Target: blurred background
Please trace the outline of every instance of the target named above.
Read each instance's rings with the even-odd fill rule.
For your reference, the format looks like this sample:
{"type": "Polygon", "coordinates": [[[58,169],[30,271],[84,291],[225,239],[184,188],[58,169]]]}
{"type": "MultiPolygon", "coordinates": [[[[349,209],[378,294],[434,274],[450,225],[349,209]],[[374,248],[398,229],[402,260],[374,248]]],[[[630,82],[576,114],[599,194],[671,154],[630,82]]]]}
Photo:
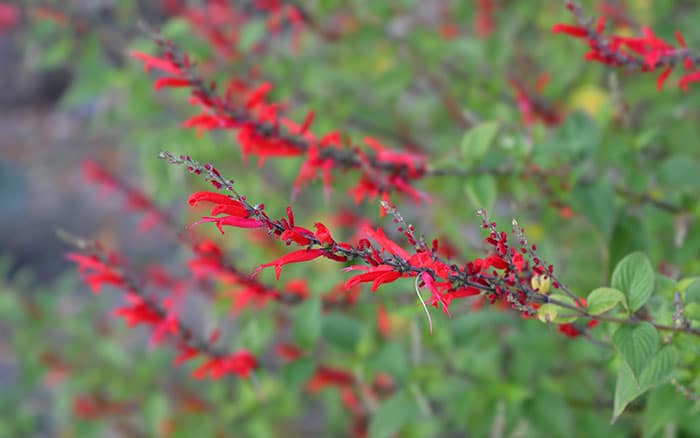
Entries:
{"type": "MultiPolygon", "coordinates": [[[[695,436],[700,427],[689,402],[666,388],[652,394],[647,402],[670,406],[684,415],[655,417],[643,402],[632,406],[614,428],[609,426],[614,384],[610,352],[587,339],[569,339],[550,326],[522,320],[516,315],[468,301],[436,325],[436,334],[428,339],[419,307],[401,301],[412,285],[362,297],[353,312],[326,314],[309,357],[277,365],[281,377],[261,376],[261,391],[241,382],[201,382],[172,365],[172,349],[149,346],[148,332],[128,329],[110,314],[122,297],[106,292],[96,297],[82,284],[64,254],[72,248],[57,237],[57,230],[93,239],[125,255],[140,272],[155,263],[178,274],[184,272],[189,257],[170,230],[144,224],[142,213],[118,194],[85,177],[86,158],[148,196],[177,222],[176,232],[199,216],[185,209],[187,195],[204,184],[155,158],[160,150],[187,153],[233,177],[246,194],[282,215],[301,161],[272,159],[262,166],[242,160],[235,138],[226,132],[199,133],[180,124],[194,114],[182,90],[153,91],[153,76],[127,54],[130,50],[157,53],[152,37],[158,31],[192,56],[203,76],[224,85],[229,78],[274,83],[273,98],[284,102],[291,119],[301,121],[309,109],[315,110],[314,133],[339,129],[357,143],[367,134],[396,149],[426,154],[434,168],[505,167],[513,172],[420,180],[418,188],[435,196],[430,210],[403,199],[400,211],[428,235],[445,238],[461,261],[484,255],[475,209],[485,207],[507,228],[515,216],[544,256],[581,295],[607,282],[612,266],[631,250],[648,250],[660,272],[676,279],[700,270],[700,233],[693,227],[700,176],[697,146],[685,139],[698,138],[696,97],[673,90],[657,94],[651,78],[622,75],[583,62],[584,44],[550,33],[551,24],[572,21],[561,1],[337,0],[286,1],[282,0],[75,0],[48,2],[0,0],[0,420],[0,436],[365,436],[404,436],[695,436]],[[367,380],[367,385],[390,382],[386,395],[377,390],[373,416],[353,412],[343,391],[314,394],[305,386],[313,371],[315,353],[367,380]],[[495,146],[481,162],[474,163],[459,150],[464,131],[491,119],[502,127],[495,146]],[[655,195],[672,205],[662,209],[624,191],[655,195]],[[376,311],[379,303],[389,309],[387,330],[376,311]],[[301,23],[288,12],[287,6],[304,12],[301,23]]],[[[232,312],[229,298],[195,300],[190,322],[203,332],[229,328],[223,343],[272,357],[270,344],[294,335],[278,321],[306,317],[301,311],[267,308],[232,312]]],[[[693,1],[582,1],[587,13],[605,15],[613,29],[633,35],[645,23],[667,37],[680,28],[688,41],[700,42],[699,13],[693,1]]],[[[349,236],[356,217],[380,223],[376,202],[353,203],[347,192],[353,175],[340,174],[333,196],[323,203],[321,183],[307,186],[293,204],[305,224],[327,220],[349,236]]],[[[231,231],[223,238],[208,230],[246,272],[284,252],[231,231]]],[[[292,267],[288,278],[318,278],[310,293],[322,295],[345,277],[324,267],[292,267]]],[[[262,280],[274,285],[274,277],[266,272],[262,280]]]]}

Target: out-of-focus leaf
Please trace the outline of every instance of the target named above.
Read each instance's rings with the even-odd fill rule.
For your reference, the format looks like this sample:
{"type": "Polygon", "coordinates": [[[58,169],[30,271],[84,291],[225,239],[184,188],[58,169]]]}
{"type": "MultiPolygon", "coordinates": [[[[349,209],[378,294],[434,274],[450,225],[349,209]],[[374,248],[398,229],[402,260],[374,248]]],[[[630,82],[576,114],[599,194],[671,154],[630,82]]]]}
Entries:
{"type": "Polygon", "coordinates": [[[411,421],[416,419],[419,413],[418,407],[413,399],[407,391],[400,391],[382,403],[372,416],[369,425],[368,434],[370,438],[384,438],[392,436],[400,431],[402,427],[411,421]]]}

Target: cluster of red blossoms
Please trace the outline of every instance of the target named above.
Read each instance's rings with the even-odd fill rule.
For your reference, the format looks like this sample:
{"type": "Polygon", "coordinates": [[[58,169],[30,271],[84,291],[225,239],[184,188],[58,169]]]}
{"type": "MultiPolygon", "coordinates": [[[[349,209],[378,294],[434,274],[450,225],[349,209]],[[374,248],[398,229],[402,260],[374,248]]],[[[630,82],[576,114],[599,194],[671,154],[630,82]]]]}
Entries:
{"type": "MultiPolygon", "coordinates": [[[[263,230],[289,245],[302,247],[256,269],[254,273],[273,266],[278,280],[284,265],[324,258],[343,263],[355,263],[344,268],[345,272],[360,272],[345,281],[345,301],[338,301],[335,292],[324,298],[324,304],[330,306],[354,302],[360,283],[371,283],[372,292],[382,285],[407,277],[415,278],[416,290],[425,307],[419,288],[427,288],[431,294],[427,303],[449,315],[449,306],[454,299],[479,295],[491,302],[514,308],[528,317],[534,314],[540,303],[547,302],[547,296],[532,286],[532,277],[538,275],[553,276],[553,269],[537,257],[535,246],[528,246],[521,229],[514,226],[513,233],[519,241],[515,246],[509,243],[507,233],[501,232],[483,215],[483,228],[490,230],[486,241],[493,251],[486,258],[473,260],[460,267],[444,259],[436,239],[429,247],[404,220],[392,205],[385,206],[413,250],[407,250],[387,236],[382,229],[363,224],[355,243],[338,242],[324,224],[316,222],[314,231],[296,225],[293,211],[289,207],[285,218],[274,220],[268,216],[262,204],[253,205],[234,190],[232,181],[226,179],[211,165],[203,165],[187,157],[176,157],[164,152],[163,157],[173,164],[185,164],[192,173],[202,175],[217,188],[228,190],[229,194],[214,192],[197,192],[191,195],[188,202],[193,207],[203,203],[211,205],[211,213],[194,224],[214,223],[223,234],[225,227],[263,230]]],[[[138,278],[128,270],[122,257],[93,244],[82,253],[69,253],[67,258],[76,263],[85,281],[96,294],[104,284],[123,289],[128,304],[114,311],[114,315],[124,319],[128,326],[145,325],[151,327],[153,344],[167,337],[175,339],[180,353],[175,359],[176,366],[199,356],[206,358],[193,373],[195,378],[219,378],[230,373],[246,378],[259,364],[246,349],[228,355],[213,347],[219,336],[216,330],[208,339],[200,338],[178,318],[185,290],[199,287],[213,280],[237,288],[233,296],[233,312],[252,304],[262,305],[271,300],[288,304],[299,303],[308,297],[305,282],[297,280],[289,281],[283,290],[277,290],[238,270],[226,260],[220,248],[211,241],[179,236],[192,249],[193,257],[188,264],[191,277],[175,278],[159,267],[148,270],[144,278],[138,278]],[[146,287],[168,291],[165,299],[146,291],[146,287]]],[[[86,162],[83,166],[87,179],[105,189],[123,193],[127,207],[148,217],[167,218],[146,195],[132,188],[107,170],[93,162],[86,162]]],[[[558,329],[571,338],[582,334],[584,329],[565,323],[558,329]]],[[[385,310],[376,315],[383,333],[388,332],[385,310]]],[[[173,227],[173,222],[163,219],[160,224],[173,227]]],[[[555,280],[553,288],[561,288],[555,280]]],[[[431,329],[432,323],[426,306],[431,329]]]]}
{"type": "Polygon", "coordinates": [[[91,286],[93,292],[97,294],[105,284],[123,289],[128,304],[115,310],[113,315],[123,318],[129,327],[142,324],[150,327],[152,332],[152,342],[159,343],[168,335],[176,340],[180,354],[174,360],[175,366],[199,356],[205,358],[204,362],[192,373],[195,378],[209,377],[215,380],[231,373],[246,378],[257,366],[257,360],[246,349],[231,353],[223,353],[213,346],[220,334],[217,330],[207,339],[201,338],[179,321],[177,293],[161,300],[154,294],[147,294],[144,287],[146,284],[156,287],[164,282],[170,284],[170,291],[176,289],[171,284],[174,280],[164,280],[162,274],[142,280],[135,278],[125,269],[123,260],[118,254],[105,252],[98,245],[83,249],[89,254],[74,252],[67,254],[67,258],[76,263],[84,281],[91,286]]]}
{"type": "MultiPolygon", "coordinates": [[[[96,294],[105,283],[124,290],[128,304],[114,312],[131,326],[142,324],[151,327],[155,343],[168,336],[176,340],[180,352],[176,365],[199,356],[206,358],[192,375],[215,378],[230,374],[246,377],[259,365],[257,359],[246,350],[226,354],[213,347],[219,337],[218,330],[208,338],[200,338],[177,317],[184,290],[213,280],[236,289],[233,299],[233,310],[274,301],[289,304],[301,302],[309,296],[304,281],[292,280],[281,290],[257,281],[255,274],[272,267],[278,280],[285,265],[325,259],[344,264],[344,271],[354,274],[341,286],[352,295],[333,290],[323,305],[336,305],[338,296],[356,298],[359,284],[370,283],[372,291],[406,277],[414,280],[416,292],[425,309],[432,329],[427,303],[450,316],[450,305],[454,299],[477,296],[532,317],[542,303],[551,302],[548,294],[534,286],[533,277],[547,276],[553,279],[552,286],[580,303],[579,299],[554,278],[553,267],[538,258],[534,244],[529,246],[522,230],[514,223],[511,235],[499,229],[481,212],[489,254],[460,265],[450,262],[437,239],[427,244],[389,202],[389,193],[403,193],[418,201],[429,199],[410,184],[426,175],[426,158],[412,153],[387,149],[373,137],[364,138],[365,147],[353,146],[336,131],[318,137],[311,132],[314,113],[310,111],[300,124],[284,116],[285,104],[268,100],[273,85],[267,82],[256,85],[237,79],[230,80],[222,94],[217,93],[216,84],[207,84],[188,57],[166,41],[158,41],[162,54],[158,57],[136,52],[131,55],[144,63],[145,69],[159,71],[153,88],[187,88],[190,92],[189,101],[200,113],[184,121],[182,126],[202,131],[220,129],[235,131],[244,156],[257,155],[260,164],[268,157],[304,157],[293,190],[319,177],[327,193],[331,189],[334,171],[351,169],[360,173],[356,185],[350,190],[357,203],[366,198],[382,197],[382,212],[389,212],[410,249],[406,249],[379,228],[363,224],[355,241],[337,241],[327,226],[319,221],[310,229],[297,225],[290,206],[282,219],[272,219],[261,204],[253,204],[235,190],[232,181],[223,177],[212,165],[199,163],[188,156],[176,156],[166,152],[160,157],[202,176],[221,192],[196,192],[189,197],[189,205],[209,204],[212,211],[194,224],[213,223],[223,235],[225,226],[262,231],[296,249],[277,259],[260,265],[251,276],[234,268],[214,242],[177,236],[190,246],[193,256],[188,265],[192,277],[179,280],[156,268],[143,279],[129,273],[122,258],[95,246],[68,255],[96,294]],[[146,286],[172,291],[164,300],[146,291],[146,286]],[[427,289],[430,297],[424,301],[421,289],[427,289]]],[[[645,65],[667,61],[670,55],[652,35],[639,40],[619,38],[602,39],[603,23],[594,30],[587,26],[556,25],[554,30],[590,40],[597,61],[629,58],[628,49],[643,56],[645,65]],[[609,51],[619,58],[604,58],[609,51]]],[[[88,179],[106,188],[123,192],[127,209],[144,214],[142,229],[160,223],[176,228],[175,223],[138,190],[132,189],[97,164],[88,161],[83,167],[88,179]]],[[[517,80],[511,80],[526,124],[538,119],[552,125],[561,122],[559,111],[542,103],[517,80]]],[[[310,383],[338,377],[340,388],[352,384],[352,376],[321,367],[310,383]]],[[[559,326],[559,331],[574,338],[596,324],[591,320],[586,328],[566,323],[559,326]]],[[[383,332],[388,332],[384,307],[377,315],[383,332]]],[[[212,0],[206,13],[214,13],[222,6],[212,0]]],[[[215,40],[226,37],[214,33],[208,37],[215,40]]],[[[280,2],[262,2],[272,7],[280,2]]],[[[568,8],[579,15],[576,5],[568,8]]]]}
{"type": "MultiPolygon", "coordinates": [[[[385,205],[385,209],[393,215],[398,230],[413,248],[409,251],[388,237],[381,228],[362,227],[363,237],[356,243],[338,242],[325,225],[317,221],[312,230],[296,225],[292,209],[288,207],[286,217],[273,220],[266,212],[263,204],[252,204],[235,190],[232,181],[225,178],[210,164],[204,165],[187,156],[177,156],[164,152],[161,156],[172,164],[186,165],[191,173],[202,175],[216,187],[226,190],[227,194],[215,192],[198,192],[191,195],[189,203],[195,205],[204,202],[212,205],[211,215],[202,217],[196,224],[214,223],[223,234],[225,226],[247,229],[262,229],[286,244],[301,247],[273,261],[259,265],[255,273],[271,266],[279,280],[283,266],[294,263],[303,263],[322,258],[342,263],[354,263],[344,268],[345,272],[359,272],[345,281],[345,288],[351,288],[362,283],[370,283],[373,292],[382,285],[404,278],[414,278],[417,292],[420,297],[420,288],[426,287],[430,293],[429,304],[448,314],[450,303],[455,299],[483,294],[491,303],[504,302],[528,316],[534,314],[539,303],[546,302],[548,296],[531,287],[531,278],[536,275],[553,275],[553,267],[545,264],[537,255],[535,246],[528,246],[521,229],[514,224],[513,233],[518,241],[514,246],[510,243],[506,232],[499,232],[482,212],[483,227],[490,231],[486,241],[493,251],[484,259],[479,258],[460,266],[442,258],[438,253],[439,244],[435,239],[429,246],[423,238],[416,236],[413,226],[407,224],[392,205],[385,205]]],[[[560,282],[554,281],[553,288],[560,289],[560,282]]]]}
{"type": "Polygon", "coordinates": [[[310,131],[315,112],[309,112],[302,123],[297,123],[283,116],[284,103],[268,101],[267,97],[273,87],[268,81],[254,86],[243,80],[234,79],[229,82],[223,95],[217,95],[215,83],[208,85],[197,74],[188,56],[182,53],[168,41],[159,41],[163,53],[160,58],[136,52],[131,55],[143,62],[146,70],[155,69],[165,74],[154,81],[155,90],[167,87],[189,88],[191,92],[189,103],[200,108],[200,113],[183,122],[183,126],[200,130],[230,130],[236,132],[244,159],[249,155],[256,155],[261,165],[267,157],[303,157],[304,161],[293,187],[294,194],[305,184],[317,178],[322,180],[325,193],[329,195],[333,180],[332,171],[354,169],[360,173],[357,183],[350,191],[356,202],[380,196],[385,201],[389,201],[389,193],[396,192],[407,195],[416,201],[427,200],[428,196],[414,188],[410,183],[426,175],[426,160],[424,156],[413,153],[388,149],[373,137],[364,137],[365,147],[347,144],[337,130],[318,137],[310,131]]]}
{"type": "MultiPolygon", "coordinates": [[[[104,285],[111,285],[125,292],[128,305],[115,310],[114,315],[123,319],[131,327],[143,324],[151,328],[153,344],[159,343],[168,336],[177,341],[180,354],[174,361],[178,365],[197,356],[210,357],[192,373],[197,378],[208,376],[216,379],[230,373],[245,377],[258,364],[247,350],[228,355],[211,348],[220,334],[217,330],[207,340],[197,338],[192,330],[183,323],[178,314],[183,305],[186,290],[212,292],[212,284],[220,284],[223,297],[232,299],[231,311],[235,313],[250,306],[260,307],[271,301],[291,305],[299,303],[308,297],[306,281],[298,279],[288,281],[283,288],[279,289],[264,284],[247,273],[240,271],[227,259],[219,246],[192,233],[184,234],[178,231],[180,227],[145,194],[94,161],[88,160],[83,163],[84,176],[89,183],[96,186],[103,193],[118,194],[123,198],[126,210],[143,215],[142,224],[163,226],[173,232],[181,242],[191,249],[192,257],[187,263],[188,273],[184,278],[176,278],[159,265],[149,266],[144,275],[138,275],[129,270],[125,259],[120,254],[104,251],[99,244],[79,242],[84,251],[68,253],[67,258],[77,264],[83,280],[96,295],[104,285]],[[165,298],[158,298],[155,294],[146,292],[147,288],[164,291],[165,298]]],[[[351,305],[358,299],[359,287],[346,292],[341,286],[323,296],[324,307],[339,307],[351,305]]],[[[193,207],[201,200],[199,196],[191,196],[190,203],[193,207]]],[[[301,353],[291,347],[296,357],[301,353]]]]}
{"type": "Polygon", "coordinates": [[[686,92],[690,83],[700,81],[700,55],[689,50],[683,37],[679,32],[675,32],[676,45],[657,37],[651,29],[642,26],[642,35],[637,37],[630,37],[619,35],[605,35],[606,17],[600,17],[594,27],[593,20],[584,18],[581,7],[573,2],[567,2],[567,9],[573,13],[578,25],[562,24],[555,24],[551,30],[555,33],[563,33],[573,37],[586,40],[591,50],[584,55],[586,60],[598,62],[603,64],[641,72],[660,72],[657,78],[657,89],[661,90],[665,82],[675,67],[681,65],[687,71],[679,79],[678,86],[686,92]]]}
{"type": "MultiPolygon", "coordinates": [[[[177,12],[189,22],[194,30],[206,41],[225,59],[233,61],[240,58],[242,54],[238,49],[241,37],[241,29],[255,17],[260,15],[266,19],[267,35],[273,35],[284,29],[290,29],[292,47],[298,47],[302,29],[306,20],[302,10],[296,5],[278,0],[257,0],[244,4],[234,5],[226,0],[207,0],[203,6],[194,8],[188,8],[177,12]]],[[[262,39],[255,42],[251,50],[255,54],[264,48],[266,41],[262,39]]]]}

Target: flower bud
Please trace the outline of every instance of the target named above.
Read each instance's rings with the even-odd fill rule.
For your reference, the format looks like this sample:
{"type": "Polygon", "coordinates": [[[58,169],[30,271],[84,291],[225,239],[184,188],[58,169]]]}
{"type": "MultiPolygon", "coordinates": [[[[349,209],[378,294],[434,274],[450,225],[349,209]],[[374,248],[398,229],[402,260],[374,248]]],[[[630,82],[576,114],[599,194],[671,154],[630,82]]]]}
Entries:
{"type": "Polygon", "coordinates": [[[544,294],[548,292],[552,284],[552,280],[551,277],[545,274],[539,274],[541,275],[536,275],[532,277],[531,282],[531,287],[536,290],[540,293],[544,294]]]}

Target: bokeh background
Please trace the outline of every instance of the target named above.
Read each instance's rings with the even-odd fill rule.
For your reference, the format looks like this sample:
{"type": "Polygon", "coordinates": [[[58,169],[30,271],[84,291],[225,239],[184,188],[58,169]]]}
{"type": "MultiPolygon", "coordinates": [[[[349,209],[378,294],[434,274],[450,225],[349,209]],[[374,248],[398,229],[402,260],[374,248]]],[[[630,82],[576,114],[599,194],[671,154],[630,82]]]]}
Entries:
{"type": "MultiPolygon", "coordinates": [[[[675,279],[700,273],[697,195],[700,185],[696,90],[686,94],[671,87],[658,94],[651,77],[614,72],[582,61],[583,44],[549,32],[553,23],[572,21],[561,1],[335,0],[284,1],[72,0],[60,2],[0,2],[0,419],[0,436],[341,436],[369,431],[375,436],[660,436],[698,436],[697,406],[664,386],[636,404],[612,427],[610,421],[616,363],[611,352],[583,338],[570,339],[548,326],[472,302],[460,303],[449,320],[434,312],[435,334],[429,337],[410,282],[381,294],[364,291],[355,310],[325,314],[305,357],[289,365],[275,358],[278,375],[260,376],[260,389],[241,381],[201,382],[171,365],[173,353],[167,346],[149,346],[148,332],[128,329],[109,312],[122,300],[118,294],[91,295],[64,256],[71,246],[57,238],[57,230],[97,240],[127,256],[143,272],[154,263],[180,274],[189,257],[170,231],[158,226],[140,231],[141,218],[114,194],[85,179],[81,163],[89,158],[148,195],[179,222],[179,232],[199,215],[186,209],[186,198],[203,183],[156,158],[163,149],[215,163],[251,198],[266,203],[270,212],[283,215],[300,160],[270,160],[263,166],[242,160],[234,136],[224,132],[197,133],[180,125],[194,113],[181,90],[153,92],[151,75],[127,54],[131,49],[155,54],[156,31],[190,53],[204,76],[224,83],[230,77],[274,83],[274,98],[286,103],[291,118],[302,121],[308,110],[315,109],[314,133],[339,129],[357,143],[368,134],[395,148],[424,153],[435,168],[503,167],[513,172],[426,179],[417,185],[434,198],[429,208],[401,198],[401,213],[429,236],[442,237],[454,247],[458,261],[484,256],[475,208],[486,208],[506,229],[515,216],[546,259],[553,261],[567,284],[582,295],[607,282],[613,265],[632,250],[647,250],[660,273],[675,279]],[[306,385],[319,356],[373,383],[382,374],[389,393],[376,395],[371,416],[353,414],[340,390],[309,391],[306,385]],[[482,122],[496,120],[501,127],[495,147],[477,164],[459,150],[464,133],[482,122]],[[272,13],[279,3],[297,4],[310,14],[304,25],[272,13]],[[388,308],[389,330],[383,334],[375,309],[388,308]],[[630,192],[665,200],[672,208],[657,206],[630,192]],[[523,112],[523,104],[536,106],[535,115],[523,112]]],[[[231,314],[229,297],[193,298],[187,319],[202,333],[221,327],[225,345],[247,348],[272,358],[275,342],[295,337],[293,329],[280,329],[276,319],[306,318],[304,312],[268,307],[231,314]]],[[[646,24],[668,39],[677,28],[700,46],[699,11],[690,1],[582,1],[589,14],[605,14],[614,29],[630,35],[646,24]]],[[[381,224],[376,201],[355,204],[346,193],[354,178],[341,174],[331,198],[324,201],[321,183],[310,184],[293,202],[300,222],[331,222],[351,236],[354,217],[381,224]]],[[[241,268],[249,271],[285,251],[232,231],[222,238],[213,230],[203,231],[227,248],[241,268]]],[[[285,277],[306,279],[312,294],[323,294],[345,277],[328,265],[290,268],[285,277]]],[[[661,304],[654,309],[664,319],[671,311],[661,304]]],[[[271,272],[262,279],[274,285],[271,272]]]]}

